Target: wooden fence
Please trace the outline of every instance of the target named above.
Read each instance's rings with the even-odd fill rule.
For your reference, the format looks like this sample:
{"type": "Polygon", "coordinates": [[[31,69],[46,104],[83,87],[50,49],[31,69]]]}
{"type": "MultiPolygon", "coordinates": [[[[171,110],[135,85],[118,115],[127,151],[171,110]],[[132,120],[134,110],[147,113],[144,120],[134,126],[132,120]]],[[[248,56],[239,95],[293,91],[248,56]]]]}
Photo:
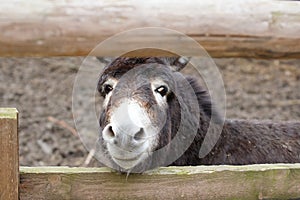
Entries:
{"type": "Polygon", "coordinates": [[[116,173],[107,168],[79,168],[57,167],[20,167],[19,173],[18,154],[18,117],[16,109],[0,109],[0,180],[0,200],[16,200],[19,198],[23,200],[42,199],[56,200],[59,199],[293,199],[300,198],[300,164],[272,164],[237,166],[217,166],[175,167],[165,167],[139,174],[132,174],[127,177],[123,174],[116,173]]]}
{"type": "MultiPolygon", "coordinates": [[[[158,1],[158,0],[142,2],[138,0],[118,0],[114,1],[106,0],[97,1],[89,0],[70,0],[66,1],[52,0],[27,1],[23,0],[13,3],[9,0],[2,0],[0,8],[0,56],[75,56],[86,55],[100,42],[120,32],[135,28],[150,27],[161,27],[174,29],[190,36],[200,43],[213,57],[245,57],[268,58],[300,58],[300,2],[294,1],[249,0],[241,1],[211,1],[207,0],[195,1],[190,0],[178,1],[168,0],[158,1]]],[[[133,42],[147,45],[164,41],[160,36],[148,35],[146,33],[113,46],[107,47],[106,51],[97,52],[98,56],[114,56],[116,49],[128,49],[133,42]]],[[[185,45],[187,55],[192,55],[196,52],[185,45]]],[[[173,34],[166,36],[178,41],[183,39],[173,34]]],[[[175,42],[169,45],[179,45],[175,42]]]]}
{"type": "Polygon", "coordinates": [[[18,199],[19,167],[19,154],[18,133],[18,114],[16,109],[10,108],[6,109],[4,108],[0,108],[0,168],[0,200],[12,200],[18,199]]]}
{"type": "Polygon", "coordinates": [[[106,168],[77,168],[55,167],[51,168],[47,167],[25,168],[20,168],[20,195],[21,199],[124,199],[203,199],[207,200],[224,199],[294,199],[300,197],[300,164],[277,164],[273,165],[223,166],[172,167],[167,167],[147,172],[143,175],[133,174],[126,179],[126,175],[117,174],[106,168]]]}

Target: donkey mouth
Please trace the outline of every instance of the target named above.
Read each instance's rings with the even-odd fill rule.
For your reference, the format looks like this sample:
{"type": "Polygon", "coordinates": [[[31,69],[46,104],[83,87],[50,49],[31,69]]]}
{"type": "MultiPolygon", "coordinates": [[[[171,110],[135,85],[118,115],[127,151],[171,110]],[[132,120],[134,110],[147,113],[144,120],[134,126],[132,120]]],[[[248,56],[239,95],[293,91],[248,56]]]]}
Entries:
{"type": "Polygon", "coordinates": [[[126,157],[128,158],[125,157],[121,158],[123,157],[113,156],[111,157],[115,160],[122,161],[129,161],[127,162],[138,160],[139,158],[142,154],[139,154],[139,155],[132,157],[126,157]]]}
{"type": "Polygon", "coordinates": [[[119,166],[125,169],[130,169],[134,167],[140,163],[145,159],[149,156],[147,155],[149,155],[147,150],[148,146],[146,143],[142,143],[137,146],[132,146],[134,147],[129,148],[126,146],[123,148],[120,147],[114,144],[107,144],[107,149],[110,156],[113,161],[119,166]]]}
{"type": "Polygon", "coordinates": [[[140,163],[145,159],[145,157],[142,152],[142,154],[139,154],[138,156],[126,158],[127,157],[121,158],[112,156],[112,159],[116,164],[125,169],[131,169],[140,163]]]}
{"type": "Polygon", "coordinates": [[[148,154],[143,150],[142,149],[136,150],[129,152],[115,147],[110,145],[108,145],[108,151],[112,160],[119,166],[123,168],[124,169],[130,169],[134,167],[140,163],[145,159],[147,158],[148,154]]]}

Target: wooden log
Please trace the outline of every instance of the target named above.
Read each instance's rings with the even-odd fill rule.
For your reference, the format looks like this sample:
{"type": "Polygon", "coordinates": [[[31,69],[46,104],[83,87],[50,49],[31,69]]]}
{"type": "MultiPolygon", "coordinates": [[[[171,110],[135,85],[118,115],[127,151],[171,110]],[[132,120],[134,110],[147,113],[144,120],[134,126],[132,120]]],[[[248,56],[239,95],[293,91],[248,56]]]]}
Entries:
{"type": "Polygon", "coordinates": [[[19,155],[18,132],[17,128],[18,126],[18,114],[16,109],[12,108],[0,108],[0,199],[7,200],[19,200],[18,194],[19,178],[19,155]]]}
{"type": "MultiPolygon", "coordinates": [[[[16,2],[9,0],[2,0],[0,8],[0,56],[85,56],[100,42],[116,34],[129,29],[153,26],[174,29],[194,38],[198,42],[214,57],[244,57],[267,58],[300,58],[300,2],[292,1],[278,1],[260,0],[236,1],[232,0],[226,1],[214,1],[204,0],[200,1],[184,0],[145,1],[142,3],[137,0],[118,0],[114,1],[104,0],[97,1],[89,0],[84,1],[78,0],[61,1],[45,0],[36,1],[28,0],[21,0],[16,2]]],[[[104,51],[97,52],[97,56],[116,56],[116,50],[128,50],[133,42],[145,45],[161,43],[166,39],[162,37],[144,34],[120,43],[110,46],[104,51]]],[[[182,38],[172,34],[165,37],[179,42],[172,42],[171,46],[177,46],[182,38]]],[[[196,51],[188,46],[184,46],[186,56],[193,56],[196,51]]],[[[150,55],[157,53],[149,51],[150,55]]]]}
{"type": "Polygon", "coordinates": [[[300,164],[265,164],[263,165],[233,166],[207,166],[185,167],[169,167],[161,168],[141,174],[131,174],[127,177],[123,174],[116,173],[106,168],[78,168],[56,167],[21,167],[20,174],[20,200],[33,199],[207,199],[294,199],[300,198],[300,164]]]}

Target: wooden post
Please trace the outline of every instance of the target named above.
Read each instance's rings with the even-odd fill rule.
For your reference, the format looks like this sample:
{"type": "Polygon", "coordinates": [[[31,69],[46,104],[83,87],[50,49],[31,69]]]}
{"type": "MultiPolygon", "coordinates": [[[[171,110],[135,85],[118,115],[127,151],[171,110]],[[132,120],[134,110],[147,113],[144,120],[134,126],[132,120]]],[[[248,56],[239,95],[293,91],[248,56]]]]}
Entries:
{"type": "Polygon", "coordinates": [[[19,181],[19,155],[18,132],[18,113],[16,109],[12,108],[0,108],[0,200],[17,200],[19,197],[18,191],[19,181]]]}

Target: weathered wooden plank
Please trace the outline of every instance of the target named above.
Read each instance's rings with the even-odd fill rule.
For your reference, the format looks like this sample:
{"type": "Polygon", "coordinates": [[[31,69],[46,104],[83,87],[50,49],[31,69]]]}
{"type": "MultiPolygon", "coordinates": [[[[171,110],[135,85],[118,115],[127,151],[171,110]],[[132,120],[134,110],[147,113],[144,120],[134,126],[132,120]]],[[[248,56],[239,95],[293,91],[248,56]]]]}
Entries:
{"type": "Polygon", "coordinates": [[[106,168],[78,168],[56,167],[21,167],[20,192],[20,199],[291,199],[300,198],[300,164],[268,164],[264,165],[232,166],[207,166],[185,167],[169,167],[161,168],[141,174],[132,174],[128,177],[124,174],[118,174],[106,168]]]}
{"type": "MultiPolygon", "coordinates": [[[[100,42],[111,36],[123,31],[135,28],[150,27],[163,27],[173,29],[191,36],[197,41],[214,57],[245,57],[268,58],[300,58],[300,2],[290,1],[251,0],[243,1],[211,1],[207,0],[197,1],[187,0],[183,1],[159,0],[141,2],[137,0],[117,0],[113,1],[105,0],[98,1],[88,0],[84,1],[78,0],[61,1],[55,0],[45,0],[35,1],[21,0],[16,2],[9,0],[2,0],[0,8],[0,56],[75,56],[86,55],[100,42]]],[[[145,45],[159,43],[166,41],[159,36],[153,36],[145,34],[121,43],[110,46],[104,51],[96,52],[100,56],[115,56],[117,48],[127,50],[131,47],[133,41],[145,45]]],[[[175,35],[168,35],[167,38],[173,38],[175,42],[169,45],[177,46],[182,38],[175,35]]],[[[187,55],[194,55],[195,51],[188,46],[178,48],[184,48],[187,55]]]]}
{"type": "Polygon", "coordinates": [[[18,198],[19,169],[19,155],[18,148],[19,150],[18,137],[18,129],[17,131],[18,123],[18,114],[16,109],[12,108],[0,108],[0,199],[7,200],[17,200],[18,198]]]}

